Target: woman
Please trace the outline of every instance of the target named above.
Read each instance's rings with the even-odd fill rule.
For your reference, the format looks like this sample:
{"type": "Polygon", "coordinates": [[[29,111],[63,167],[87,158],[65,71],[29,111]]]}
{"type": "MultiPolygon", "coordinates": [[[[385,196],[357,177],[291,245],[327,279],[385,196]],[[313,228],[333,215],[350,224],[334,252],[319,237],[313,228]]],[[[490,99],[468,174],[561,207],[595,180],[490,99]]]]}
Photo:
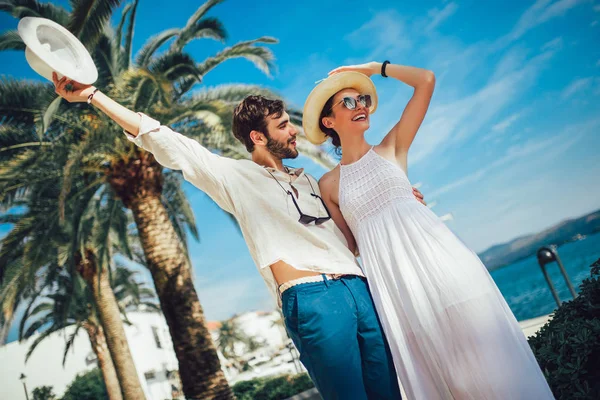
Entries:
{"type": "Polygon", "coordinates": [[[331,136],[334,145],[343,149],[341,163],[320,180],[321,192],[333,218],[345,236],[351,249],[358,247],[378,312],[393,354],[395,367],[409,399],[503,399],[553,399],[552,394],[516,320],[483,264],[428,208],[415,200],[406,172],[408,150],[427,111],[435,84],[433,72],[417,68],[373,62],[367,64],[337,68],[310,93],[304,108],[304,127],[306,135],[314,143],[321,143],[331,136]],[[377,107],[377,95],[370,76],[379,72],[414,87],[414,92],[399,121],[377,146],[368,145],[364,137],[371,115],[377,107]]]}

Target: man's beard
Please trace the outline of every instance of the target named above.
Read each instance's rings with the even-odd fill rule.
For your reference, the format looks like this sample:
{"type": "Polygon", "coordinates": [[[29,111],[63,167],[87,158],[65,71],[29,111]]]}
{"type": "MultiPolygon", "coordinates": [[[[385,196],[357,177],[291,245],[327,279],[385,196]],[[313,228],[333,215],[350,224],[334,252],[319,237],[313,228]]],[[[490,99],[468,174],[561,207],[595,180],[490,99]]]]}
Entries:
{"type": "Polygon", "coordinates": [[[266,135],[267,141],[266,147],[272,155],[280,159],[293,159],[298,156],[298,152],[296,148],[289,147],[289,143],[296,139],[290,139],[287,143],[287,145],[279,142],[271,138],[270,135],[266,135]]]}

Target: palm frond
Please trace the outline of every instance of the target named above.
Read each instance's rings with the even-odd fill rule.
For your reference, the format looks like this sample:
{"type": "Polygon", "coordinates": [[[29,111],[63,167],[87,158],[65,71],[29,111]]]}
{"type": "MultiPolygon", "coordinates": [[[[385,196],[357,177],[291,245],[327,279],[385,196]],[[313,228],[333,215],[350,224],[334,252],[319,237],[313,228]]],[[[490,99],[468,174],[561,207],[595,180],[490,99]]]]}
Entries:
{"type": "Polygon", "coordinates": [[[115,49],[116,43],[105,33],[99,37],[95,47],[91,54],[97,67],[98,73],[98,80],[95,85],[98,87],[106,87],[113,83],[114,79],[119,75],[120,71],[119,67],[120,63],[119,59],[121,52],[121,48],[115,49]]]}
{"type": "Polygon", "coordinates": [[[132,57],[132,46],[136,13],[138,4],[138,0],[134,0],[132,10],[130,14],[128,23],[128,27],[124,42],[124,51],[122,55],[122,66],[123,70],[128,69],[131,63],[132,57]]]}
{"type": "Polygon", "coordinates": [[[26,47],[24,43],[16,30],[11,30],[0,33],[0,51],[5,50],[25,50],[26,47]]]}
{"type": "Polygon", "coordinates": [[[159,102],[166,107],[170,106],[173,95],[173,88],[170,82],[163,77],[152,73],[146,69],[130,69],[122,74],[115,84],[112,93],[120,102],[129,105],[131,108],[142,111],[159,102]]]}
{"type": "Polygon", "coordinates": [[[44,164],[41,161],[39,152],[33,151],[28,149],[13,155],[0,165],[0,204],[5,208],[10,207],[16,202],[20,201],[26,193],[27,189],[36,184],[41,184],[49,178],[55,177],[57,171],[53,170],[45,170],[39,167],[44,164]]]}
{"type": "Polygon", "coordinates": [[[0,125],[0,161],[9,159],[14,151],[23,149],[32,146],[38,145],[41,143],[37,139],[34,131],[22,128],[22,127],[9,124],[0,125]]]}
{"type": "Polygon", "coordinates": [[[162,201],[169,212],[169,216],[174,227],[182,243],[187,248],[187,242],[186,227],[197,241],[199,238],[198,232],[193,211],[183,191],[183,179],[181,173],[170,171],[165,174],[165,178],[162,196],[162,201]]]}
{"type": "Polygon", "coordinates": [[[44,100],[55,92],[50,85],[38,82],[18,80],[7,77],[0,77],[0,124],[22,124],[22,126],[31,128],[35,126],[35,116],[42,116],[40,110],[44,100]]]}
{"type": "Polygon", "coordinates": [[[64,350],[62,364],[64,368],[69,349],[73,346],[75,339],[81,326],[81,324],[77,324],[74,331],[69,337],[65,345],[65,349],[64,350]]]}
{"type": "Polygon", "coordinates": [[[324,147],[315,145],[309,142],[307,138],[303,134],[302,136],[298,135],[297,138],[298,149],[303,156],[307,157],[317,164],[328,170],[332,169],[337,165],[339,160],[336,160],[330,152],[326,151],[324,147]]]}
{"type": "MultiPolygon", "coordinates": [[[[47,325],[52,325],[52,319],[51,315],[46,315],[36,320],[31,323],[24,332],[19,333],[20,340],[31,337],[32,335],[36,333],[43,327],[47,325]]],[[[46,332],[52,329],[48,329],[43,332],[46,332]]]]}
{"type": "Polygon", "coordinates": [[[152,61],[148,68],[153,73],[164,77],[171,82],[188,77],[194,77],[199,81],[201,81],[202,77],[196,66],[193,58],[188,53],[174,53],[170,52],[159,57],[152,61]]]}
{"type": "Polygon", "coordinates": [[[227,39],[227,33],[223,24],[217,18],[206,18],[198,21],[188,29],[183,28],[169,50],[171,52],[181,52],[186,45],[193,40],[198,39],[207,38],[217,40],[223,42],[227,39]]]}
{"type": "Polygon", "coordinates": [[[68,29],[75,34],[86,47],[91,50],[95,45],[98,39],[102,33],[105,25],[110,18],[113,12],[120,4],[122,0],[71,0],[72,9],[70,21],[68,29]]]}
{"type": "Polygon", "coordinates": [[[9,266],[1,265],[3,278],[0,287],[0,297],[2,324],[6,324],[11,325],[15,316],[15,312],[20,305],[24,297],[30,294],[33,290],[31,283],[28,279],[28,272],[20,268],[22,264],[18,260],[9,266]]]}
{"type": "Polygon", "coordinates": [[[271,50],[262,46],[255,46],[255,44],[261,43],[270,44],[277,43],[276,39],[268,37],[263,37],[258,39],[239,43],[223,50],[216,55],[208,58],[198,65],[198,69],[203,76],[207,74],[211,70],[224,61],[235,58],[244,58],[253,63],[261,71],[270,76],[273,66],[274,56],[271,50]]]}
{"type": "Polygon", "coordinates": [[[193,36],[193,32],[195,31],[196,27],[201,19],[205,16],[208,11],[215,6],[224,1],[225,0],[208,0],[196,10],[196,11],[188,20],[185,26],[181,31],[181,33],[175,42],[173,43],[172,48],[173,51],[180,51],[185,45],[193,36]]]}
{"type": "Polygon", "coordinates": [[[48,130],[51,123],[62,102],[62,97],[58,96],[48,105],[43,115],[43,125],[42,132],[39,133],[38,136],[41,139],[44,133],[48,130]]]}
{"type": "Polygon", "coordinates": [[[245,98],[250,95],[262,95],[271,98],[281,98],[281,96],[274,92],[266,88],[257,85],[235,84],[225,84],[214,87],[210,87],[196,92],[186,103],[185,108],[189,107],[190,105],[213,101],[222,101],[234,106],[235,106],[245,98]]]}
{"type": "Polygon", "coordinates": [[[25,358],[25,362],[27,362],[31,356],[33,352],[42,341],[55,332],[59,331],[62,328],[58,327],[53,327],[51,328],[46,330],[39,335],[32,343],[29,348],[26,354],[25,358]]]}
{"type": "Polygon", "coordinates": [[[35,306],[32,310],[27,313],[28,317],[31,317],[36,316],[41,313],[44,313],[52,311],[53,307],[54,306],[50,303],[44,302],[35,306]]]}
{"type": "Polygon", "coordinates": [[[147,67],[155,53],[159,48],[172,38],[176,36],[180,33],[180,29],[174,28],[164,31],[150,38],[144,45],[141,50],[137,53],[136,60],[136,65],[139,67],[147,67]]]}
{"type": "Polygon", "coordinates": [[[122,44],[122,35],[124,26],[127,21],[127,16],[131,10],[134,5],[130,3],[125,6],[122,11],[121,18],[114,35],[113,45],[117,48],[117,52],[120,53],[122,44]]]}
{"type": "Polygon", "coordinates": [[[48,2],[49,3],[43,3],[33,0],[3,0],[0,4],[0,11],[6,12],[18,19],[29,16],[46,18],[65,26],[69,20],[69,15],[68,11],[61,7],[48,2]]]}

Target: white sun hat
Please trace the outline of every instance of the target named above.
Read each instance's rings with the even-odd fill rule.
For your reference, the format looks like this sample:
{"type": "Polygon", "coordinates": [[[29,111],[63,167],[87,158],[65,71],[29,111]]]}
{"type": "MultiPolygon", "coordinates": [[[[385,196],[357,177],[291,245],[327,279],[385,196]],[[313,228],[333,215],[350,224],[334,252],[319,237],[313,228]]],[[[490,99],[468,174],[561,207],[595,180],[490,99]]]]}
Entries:
{"type": "Polygon", "coordinates": [[[58,74],[59,80],[63,76],[83,84],[92,84],[98,79],[98,71],[88,51],[78,39],[64,27],[51,20],[37,17],[23,17],[18,24],[18,32],[26,46],[25,54],[28,64],[40,75],[51,81],[53,71],[58,74]]]}
{"type": "Polygon", "coordinates": [[[371,79],[367,76],[361,73],[353,71],[342,72],[336,73],[321,81],[310,93],[304,105],[303,112],[303,129],[306,136],[311,143],[316,144],[321,144],[326,141],[327,137],[323,131],[321,131],[319,124],[319,118],[324,106],[331,96],[344,89],[352,88],[362,94],[371,96],[372,102],[369,112],[371,114],[375,112],[378,102],[376,89],[371,79]]]}

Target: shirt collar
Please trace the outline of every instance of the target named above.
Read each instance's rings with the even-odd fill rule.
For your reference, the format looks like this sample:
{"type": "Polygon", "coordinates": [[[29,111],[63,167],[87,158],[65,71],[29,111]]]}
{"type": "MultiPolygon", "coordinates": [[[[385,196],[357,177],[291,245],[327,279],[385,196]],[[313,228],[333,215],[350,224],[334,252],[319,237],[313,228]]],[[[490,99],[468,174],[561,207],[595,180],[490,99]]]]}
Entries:
{"type": "Polygon", "coordinates": [[[286,173],[291,176],[296,176],[296,177],[300,176],[303,172],[305,168],[295,168],[284,166],[285,170],[285,172],[271,167],[263,167],[272,173],[277,172],[286,173]]]}

